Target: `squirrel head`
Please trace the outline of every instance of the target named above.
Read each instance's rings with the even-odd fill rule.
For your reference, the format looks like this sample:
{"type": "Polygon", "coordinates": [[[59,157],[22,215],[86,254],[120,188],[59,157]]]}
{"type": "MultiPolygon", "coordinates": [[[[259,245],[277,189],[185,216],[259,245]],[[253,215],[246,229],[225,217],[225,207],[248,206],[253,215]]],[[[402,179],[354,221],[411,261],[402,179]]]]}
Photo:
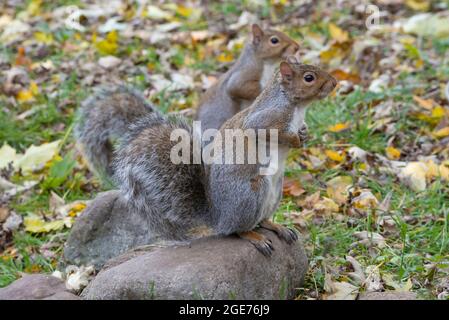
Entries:
{"type": "Polygon", "coordinates": [[[299,63],[299,62],[294,56],[290,56],[286,61],[282,61],[280,65],[279,74],[280,83],[282,90],[286,95],[290,101],[298,101],[303,105],[315,100],[319,100],[324,98],[333,91],[337,84],[337,80],[331,75],[318,67],[299,63]]]}
{"type": "Polygon", "coordinates": [[[299,45],[292,39],[285,34],[281,32],[274,30],[270,29],[262,30],[260,26],[256,24],[252,24],[252,44],[255,50],[257,56],[262,59],[286,59],[290,55],[295,54],[299,49],[299,45]]]}

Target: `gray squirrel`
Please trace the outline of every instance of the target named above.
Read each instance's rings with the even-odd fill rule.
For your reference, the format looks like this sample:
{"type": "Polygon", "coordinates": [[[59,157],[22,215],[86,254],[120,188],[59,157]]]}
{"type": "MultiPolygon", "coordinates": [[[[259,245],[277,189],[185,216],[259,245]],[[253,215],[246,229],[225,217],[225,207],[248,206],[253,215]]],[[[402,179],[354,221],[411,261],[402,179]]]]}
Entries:
{"type": "MultiPolygon", "coordinates": [[[[246,106],[249,106],[260,93],[283,57],[296,53],[299,48],[298,44],[284,33],[270,29],[262,30],[257,24],[253,24],[251,38],[244,47],[240,56],[233,66],[219,78],[218,82],[205,92],[200,102],[196,118],[202,122],[202,129],[214,128],[219,129],[222,124],[246,106]]],[[[109,183],[113,173],[112,161],[114,146],[125,134],[130,124],[150,113],[155,113],[157,109],[150,105],[139,92],[125,86],[111,86],[99,89],[94,94],[84,101],[78,112],[75,130],[77,145],[87,162],[90,169],[102,178],[102,180],[109,183]]]]}
{"type": "MultiPolygon", "coordinates": [[[[249,241],[265,255],[269,256],[274,249],[269,239],[254,229],[258,226],[272,230],[282,239],[291,244],[298,238],[292,229],[274,223],[269,220],[277,208],[282,195],[282,184],[284,172],[284,166],[289,148],[300,148],[300,130],[303,125],[305,109],[310,102],[324,98],[335,88],[337,81],[329,74],[316,67],[302,64],[292,57],[287,61],[283,61],[266,87],[250,107],[241,111],[224,123],[219,132],[224,135],[227,129],[276,129],[278,133],[279,165],[276,172],[271,175],[260,175],[261,163],[227,164],[184,163],[174,164],[170,157],[172,148],[179,142],[170,140],[173,130],[182,129],[186,131],[192,145],[197,136],[188,122],[181,116],[167,116],[156,113],[151,113],[131,125],[114,157],[114,170],[116,183],[132,208],[147,217],[151,231],[163,238],[173,240],[188,240],[211,235],[225,235],[236,234],[249,241]]],[[[194,148],[191,148],[190,158],[194,157],[194,148]]],[[[218,139],[214,139],[215,144],[221,143],[218,139]]],[[[266,141],[257,140],[258,144],[266,141]]]]}
{"type": "Polygon", "coordinates": [[[204,93],[200,101],[196,116],[196,120],[201,121],[201,127],[202,131],[212,128],[219,129],[224,122],[229,119],[240,111],[249,106],[266,86],[271,77],[281,61],[291,55],[294,55],[299,49],[299,45],[292,39],[285,34],[276,30],[268,29],[263,30],[256,24],[252,24],[252,39],[247,42],[242,51],[238,59],[230,69],[220,77],[216,83],[204,93]]]}

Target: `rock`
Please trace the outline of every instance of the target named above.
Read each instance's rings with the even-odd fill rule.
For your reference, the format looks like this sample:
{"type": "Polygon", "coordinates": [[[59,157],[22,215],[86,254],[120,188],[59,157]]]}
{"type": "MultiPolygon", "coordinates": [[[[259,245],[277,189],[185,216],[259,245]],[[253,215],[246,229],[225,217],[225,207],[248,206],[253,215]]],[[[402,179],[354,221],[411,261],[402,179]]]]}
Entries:
{"type": "Polygon", "coordinates": [[[154,242],[155,237],[148,232],[148,224],[142,216],[128,209],[125,202],[120,196],[119,191],[115,190],[99,194],[94,200],[89,203],[87,207],[77,219],[72,229],[66,244],[64,252],[65,263],[79,265],[94,265],[98,270],[106,261],[135,247],[147,244],[154,242]]]}
{"type": "Polygon", "coordinates": [[[271,257],[265,257],[249,242],[235,236],[203,238],[190,243],[165,246],[150,245],[140,250],[134,250],[108,262],[103,269],[86,288],[82,293],[82,299],[231,299],[272,299],[293,298],[295,294],[295,289],[300,287],[307,270],[308,262],[301,240],[292,246],[280,240],[272,231],[260,230],[272,240],[275,249],[271,257]]]}
{"type": "Polygon", "coordinates": [[[114,56],[107,56],[99,59],[98,64],[105,69],[110,70],[116,67],[122,62],[121,59],[118,58],[114,56]]]}
{"type": "Polygon", "coordinates": [[[53,276],[41,274],[34,274],[32,275],[26,275],[4,288],[0,288],[0,300],[77,300],[81,298],[67,290],[63,281],[53,276]]]}
{"type": "Polygon", "coordinates": [[[360,294],[358,300],[417,300],[417,296],[416,293],[412,292],[401,292],[391,291],[388,291],[384,292],[367,292],[360,294]]]}

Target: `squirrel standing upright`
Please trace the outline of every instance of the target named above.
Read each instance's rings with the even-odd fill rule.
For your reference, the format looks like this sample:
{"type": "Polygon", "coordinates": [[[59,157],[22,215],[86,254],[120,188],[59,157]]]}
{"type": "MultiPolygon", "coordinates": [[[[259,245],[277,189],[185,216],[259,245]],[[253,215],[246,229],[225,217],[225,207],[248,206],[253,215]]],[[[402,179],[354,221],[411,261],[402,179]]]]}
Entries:
{"type": "Polygon", "coordinates": [[[296,53],[300,46],[292,39],[282,32],[270,29],[263,30],[256,24],[252,24],[252,39],[246,43],[238,59],[230,69],[224,74],[219,79],[212,87],[207,90],[200,101],[196,116],[196,120],[201,121],[201,127],[202,131],[209,129],[219,129],[224,122],[251,104],[266,86],[271,78],[276,67],[278,67],[281,60],[296,53]]]}
{"type": "MultiPolygon", "coordinates": [[[[199,108],[198,119],[202,121],[203,129],[212,128],[218,129],[221,125],[244,107],[252,103],[264,86],[282,57],[295,53],[299,48],[296,42],[283,33],[275,30],[263,30],[255,23],[252,27],[252,41],[246,45],[240,57],[232,68],[221,77],[217,84],[208,89],[205,93],[199,108]]],[[[98,174],[105,180],[111,177],[113,169],[111,165],[111,161],[113,156],[114,140],[125,135],[128,127],[131,123],[149,113],[156,112],[156,108],[152,107],[141,94],[134,90],[123,86],[102,88],[84,101],[78,113],[78,118],[75,128],[75,137],[82,153],[87,160],[90,169],[98,174]]]]}
{"type": "MultiPolygon", "coordinates": [[[[281,62],[279,70],[274,75],[268,85],[250,107],[238,113],[224,124],[219,132],[223,134],[229,129],[277,129],[279,133],[279,166],[274,175],[261,175],[259,170],[262,166],[260,162],[239,164],[194,164],[184,163],[176,164],[171,161],[171,150],[179,143],[170,139],[174,129],[185,129],[192,145],[195,136],[191,127],[182,117],[176,116],[167,117],[157,113],[151,114],[133,124],[118,150],[115,159],[115,176],[121,190],[131,207],[147,217],[151,231],[165,239],[178,240],[186,240],[209,235],[227,235],[235,233],[251,242],[265,255],[270,255],[273,249],[269,239],[253,230],[257,225],[272,230],[281,238],[292,244],[297,238],[296,233],[291,229],[272,223],[267,219],[275,212],[281,198],[284,166],[288,149],[300,147],[300,129],[304,121],[304,111],[309,102],[325,98],[335,87],[337,82],[331,75],[313,66],[299,64],[294,57],[287,62],[281,62]]],[[[214,139],[214,144],[219,144],[218,139],[214,139]]]]}

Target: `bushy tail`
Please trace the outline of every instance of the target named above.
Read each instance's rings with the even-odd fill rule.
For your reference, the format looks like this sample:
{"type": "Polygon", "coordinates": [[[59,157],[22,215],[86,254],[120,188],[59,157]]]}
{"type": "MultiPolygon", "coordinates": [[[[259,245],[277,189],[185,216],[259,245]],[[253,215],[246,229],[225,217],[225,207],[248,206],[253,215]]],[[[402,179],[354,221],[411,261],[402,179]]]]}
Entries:
{"type": "Polygon", "coordinates": [[[120,188],[122,193],[133,208],[147,217],[153,232],[167,239],[183,240],[203,236],[209,232],[210,220],[204,184],[204,169],[202,164],[174,163],[171,155],[172,149],[175,145],[179,145],[180,139],[171,141],[171,135],[174,130],[183,130],[190,144],[190,160],[193,160],[193,139],[192,128],[185,118],[179,115],[167,116],[157,113],[153,113],[132,124],[128,132],[117,149],[114,159],[115,181],[120,188]]]}
{"type": "Polygon", "coordinates": [[[96,92],[85,100],[78,111],[74,132],[79,148],[86,159],[91,170],[101,177],[104,182],[109,182],[113,174],[112,162],[114,146],[127,132],[130,124],[156,110],[152,105],[148,103],[140,93],[130,88],[122,86],[97,87],[96,92]]]}

